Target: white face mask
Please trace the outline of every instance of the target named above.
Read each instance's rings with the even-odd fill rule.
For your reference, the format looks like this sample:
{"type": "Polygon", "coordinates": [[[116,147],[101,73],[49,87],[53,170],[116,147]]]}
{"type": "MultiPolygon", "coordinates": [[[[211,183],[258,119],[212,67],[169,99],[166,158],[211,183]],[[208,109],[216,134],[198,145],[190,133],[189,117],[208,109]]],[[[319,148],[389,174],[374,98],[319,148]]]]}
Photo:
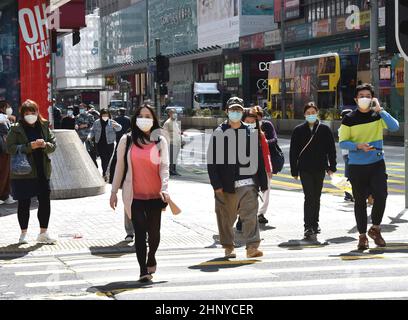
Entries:
{"type": "Polygon", "coordinates": [[[369,108],[372,100],[369,98],[359,98],[358,101],[358,105],[361,109],[366,110],[369,108]]]}
{"type": "Polygon", "coordinates": [[[35,123],[37,121],[38,117],[38,115],[33,115],[29,114],[31,115],[26,115],[24,116],[24,120],[29,124],[31,125],[35,123]]]}
{"type": "Polygon", "coordinates": [[[174,120],[178,119],[177,118],[177,114],[174,114],[170,117],[174,120]]]}
{"type": "Polygon", "coordinates": [[[256,123],[245,123],[245,125],[246,125],[251,129],[256,129],[256,123]]]}
{"type": "Polygon", "coordinates": [[[139,128],[141,131],[146,132],[150,131],[153,125],[153,119],[147,118],[137,118],[136,123],[136,124],[139,128]]]}
{"type": "Polygon", "coordinates": [[[6,114],[7,116],[11,116],[13,112],[13,109],[11,108],[7,108],[6,110],[6,114]]]}
{"type": "Polygon", "coordinates": [[[102,118],[103,121],[108,121],[109,119],[110,118],[105,116],[103,117],[102,118]]]}

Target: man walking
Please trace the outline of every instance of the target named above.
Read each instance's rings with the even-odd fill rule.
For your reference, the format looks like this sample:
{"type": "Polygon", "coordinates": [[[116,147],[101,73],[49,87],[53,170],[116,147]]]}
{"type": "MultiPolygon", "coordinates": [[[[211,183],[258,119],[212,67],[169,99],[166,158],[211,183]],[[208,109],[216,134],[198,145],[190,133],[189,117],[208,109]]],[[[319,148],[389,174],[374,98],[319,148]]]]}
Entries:
{"type": "Polygon", "coordinates": [[[225,258],[235,258],[233,226],[238,214],[241,219],[243,236],[246,242],[247,258],[262,257],[264,252],[258,250],[260,242],[259,222],[257,218],[258,208],[258,188],[264,191],[268,189],[267,178],[261,148],[259,149],[258,134],[255,130],[251,130],[241,121],[244,109],[242,99],[234,97],[227,101],[228,119],[216,129],[211,138],[207,155],[207,166],[211,184],[215,192],[215,208],[221,244],[225,250],[225,258]]]}
{"type": "Polygon", "coordinates": [[[177,114],[176,109],[168,109],[168,116],[169,116],[168,120],[164,123],[163,128],[165,132],[169,142],[170,148],[170,175],[176,176],[180,176],[176,169],[177,159],[180,152],[181,146],[181,132],[177,122],[177,114]]]}
{"type": "Polygon", "coordinates": [[[368,189],[372,193],[374,200],[371,216],[373,225],[368,232],[368,236],[373,239],[376,245],[381,247],[385,247],[386,243],[381,235],[380,228],[384,213],[386,204],[387,192],[387,177],[384,159],[383,142],[383,129],[387,129],[391,131],[397,131],[399,128],[399,122],[395,119],[380,106],[378,99],[374,97],[374,90],[371,84],[361,84],[356,89],[356,101],[358,105],[358,109],[344,116],[341,127],[339,140],[341,148],[349,150],[349,175],[352,186],[355,203],[354,209],[359,237],[358,250],[365,250],[369,248],[368,239],[366,235],[367,229],[367,203],[368,189]]]}

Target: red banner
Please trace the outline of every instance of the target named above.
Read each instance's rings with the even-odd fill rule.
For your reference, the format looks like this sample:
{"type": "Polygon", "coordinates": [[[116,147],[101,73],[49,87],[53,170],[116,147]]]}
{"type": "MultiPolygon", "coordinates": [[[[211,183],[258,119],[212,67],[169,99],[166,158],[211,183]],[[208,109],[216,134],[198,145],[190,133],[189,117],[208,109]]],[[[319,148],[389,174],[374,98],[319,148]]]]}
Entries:
{"type": "Polygon", "coordinates": [[[40,112],[44,118],[49,118],[49,114],[48,110],[51,105],[51,73],[49,32],[47,28],[47,15],[46,11],[47,5],[47,0],[19,0],[19,11],[18,15],[19,21],[20,65],[21,97],[22,103],[27,99],[31,99],[38,103],[40,108],[40,112]]]}

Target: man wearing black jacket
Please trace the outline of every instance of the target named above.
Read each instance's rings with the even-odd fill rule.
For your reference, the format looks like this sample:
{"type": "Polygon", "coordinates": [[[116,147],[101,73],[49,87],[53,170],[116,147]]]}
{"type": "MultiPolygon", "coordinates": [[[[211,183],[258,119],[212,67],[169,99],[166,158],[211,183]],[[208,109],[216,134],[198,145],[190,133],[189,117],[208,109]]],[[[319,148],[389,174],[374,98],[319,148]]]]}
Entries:
{"type": "Polygon", "coordinates": [[[326,172],[331,176],[336,170],[336,151],[334,137],[329,127],[323,124],[317,119],[318,107],[312,102],[303,107],[306,121],[294,129],[291,139],[290,150],[290,156],[291,174],[296,180],[300,177],[305,196],[304,209],[304,216],[305,240],[317,240],[317,233],[320,233],[319,223],[320,200],[323,183],[326,172]]]}
{"type": "Polygon", "coordinates": [[[263,253],[258,249],[260,242],[259,224],[257,219],[258,205],[258,192],[259,188],[263,191],[268,190],[267,178],[261,148],[259,148],[258,135],[256,131],[252,131],[240,121],[244,110],[242,98],[232,97],[227,103],[229,120],[220,125],[213,134],[210,141],[207,157],[207,164],[210,180],[215,193],[215,208],[221,243],[225,251],[225,257],[235,259],[233,226],[238,214],[241,218],[243,235],[246,242],[247,258],[261,257],[263,253]]]}

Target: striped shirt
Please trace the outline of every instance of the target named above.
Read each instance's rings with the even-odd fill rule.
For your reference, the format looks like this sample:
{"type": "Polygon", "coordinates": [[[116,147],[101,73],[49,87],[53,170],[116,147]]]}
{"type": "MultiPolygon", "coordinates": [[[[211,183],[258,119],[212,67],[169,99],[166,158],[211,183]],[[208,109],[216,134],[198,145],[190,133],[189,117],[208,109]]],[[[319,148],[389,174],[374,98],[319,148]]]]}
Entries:
{"type": "Polygon", "coordinates": [[[390,114],[383,110],[378,114],[373,111],[366,113],[362,113],[358,109],[344,116],[339,132],[340,132],[339,136],[340,148],[349,150],[349,165],[365,165],[375,163],[384,159],[383,144],[383,130],[386,129],[393,132],[399,130],[399,124],[397,120],[393,118],[390,114]],[[365,144],[365,142],[376,149],[367,152],[357,149],[357,144],[365,144]]]}

